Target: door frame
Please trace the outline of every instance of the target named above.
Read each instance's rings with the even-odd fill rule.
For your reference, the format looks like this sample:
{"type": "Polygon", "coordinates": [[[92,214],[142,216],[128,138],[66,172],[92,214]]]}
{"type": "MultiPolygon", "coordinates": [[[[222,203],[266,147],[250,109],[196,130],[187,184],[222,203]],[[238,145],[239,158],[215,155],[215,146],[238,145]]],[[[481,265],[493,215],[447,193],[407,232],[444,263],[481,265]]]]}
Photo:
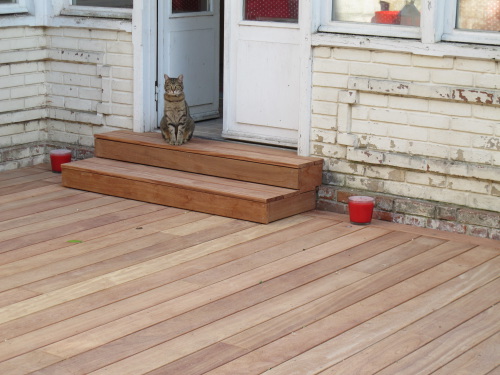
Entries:
{"type": "MultiPolygon", "coordinates": [[[[167,35],[169,31],[179,32],[180,30],[171,29],[174,24],[168,25],[168,22],[176,23],[179,28],[179,21],[192,24],[194,20],[199,27],[200,25],[200,18],[202,24],[206,26],[216,20],[216,29],[214,34],[216,53],[213,60],[214,66],[212,72],[216,73],[217,79],[214,86],[207,85],[212,88],[210,94],[213,101],[209,103],[198,104],[193,102],[192,91],[190,96],[189,90],[186,90],[189,83],[184,85],[186,92],[186,99],[190,107],[190,115],[196,121],[200,121],[217,118],[221,116],[219,105],[219,96],[220,90],[218,77],[220,68],[219,53],[220,30],[218,30],[220,23],[218,20],[220,11],[220,0],[210,0],[211,7],[208,11],[172,14],[165,0],[163,4],[157,3],[158,18],[157,27],[157,40],[158,44],[157,55],[158,82],[157,87],[157,95],[160,99],[157,105],[159,114],[157,119],[159,125],[159,121],[163,113],[164,102],[161,99],[164,92],[163,87],[165,73],[177,75],[182,72],[173,73],[165,52],[170,56],[172,55],[172,48],[170,44],[172,36],[167,35]]],[[[181,32],[188,31],[181,26],[181,32]]],[[[188,79],[193,79],[188,74],[188,79]]],[[[186,72],[183,73],[186,78],[186,72]]]]}
{"type": "MultiPolygon", "coordinates": [[[[153,131],[156,127],[158,115],[156,108],[158,47],[158,13],[157,0],[143,0],[133,7],[132,40],[134,48],[134,113],[133,132],[139,132],[153,131]]],[[[298,154],[308,156],[310,151],[310,135],[312,111],[312,34],[316,32],[320,24],[320,16],[321,0],[301,0],[299,4],[300,48],[300,83],[301,87],[299,124],[298,133],[298,154]]],[[[224,122],[227,118],[228,106],[232,104],[230,86],[229,60],[228,55],[232,53],[229,35],[231,31],[231,15],[236,14],[234,6],[238,5],[243,13],[240,1],[225,0],[224,27],[224,99],[224,122]]]]}
{"type": "Polygon", "coordinates": [[[158,115],[156,102],[157,100],[157,84],[158,38],[158,13],[157,0],[145,0],[134,4],[132,15],[132,37],[134,56],[134,89],[133,132],[146,132],[153,131],[156,127],[158,115]]]}

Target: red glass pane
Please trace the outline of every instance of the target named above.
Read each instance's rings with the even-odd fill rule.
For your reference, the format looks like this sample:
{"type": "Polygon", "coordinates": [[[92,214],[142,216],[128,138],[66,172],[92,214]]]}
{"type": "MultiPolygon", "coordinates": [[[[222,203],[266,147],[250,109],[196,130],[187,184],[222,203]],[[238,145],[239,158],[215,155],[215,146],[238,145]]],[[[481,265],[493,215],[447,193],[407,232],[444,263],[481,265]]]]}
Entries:
{"type": "Polygon", "coordinates": [[[172,13],[179,13],[194,12],[209,11],[208,0],[172,0],[172,13]]]}
{"type": "Polygon", "coordinates": [[[245,20],[270,21],[293,22],[298,22],[298,12],[299,0],[275,0],[271,1],[267,0],[246,0],[245,5],[245,20]]]}
{"type": "Polygon", "coordinates": [[[133,8],[133,0],[73,0],[72,4],[75,5],[83,6],[102,7],[125,8],[133,8]]]}

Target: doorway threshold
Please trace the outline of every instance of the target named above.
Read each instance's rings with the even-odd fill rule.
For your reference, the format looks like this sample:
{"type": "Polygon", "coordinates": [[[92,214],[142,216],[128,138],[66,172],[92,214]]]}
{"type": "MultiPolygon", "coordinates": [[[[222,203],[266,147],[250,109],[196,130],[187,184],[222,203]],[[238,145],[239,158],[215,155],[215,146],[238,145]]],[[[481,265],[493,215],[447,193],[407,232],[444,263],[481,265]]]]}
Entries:
{"type": "Polygon", "coordinates": [[[297,148],[295,147],[282,146],[244,140],[240,140],[228,138],[224,138],[222,135],[223,129],[223,117],[214,119],[206,120],[196,122],[195,130],[193,136],[200,138],[221,141],[242,144],[248,144],[265,147],[284,150],[297,150],[297,148]]]}

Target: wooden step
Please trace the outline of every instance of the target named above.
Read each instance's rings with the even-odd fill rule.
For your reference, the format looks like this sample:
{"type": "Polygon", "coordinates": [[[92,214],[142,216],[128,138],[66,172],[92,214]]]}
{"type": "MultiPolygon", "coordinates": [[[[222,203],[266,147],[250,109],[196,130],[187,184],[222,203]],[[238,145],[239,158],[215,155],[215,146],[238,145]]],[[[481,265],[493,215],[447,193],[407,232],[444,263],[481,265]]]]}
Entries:
{"type": "Polygon", "coordinates": [[[167,144],[159,133],[136,133],[129,131],[117,131],[96,135],[95,140],[95,155],[98,157],[117,160],[214,176],[306,191],[312,190],[321,184],[323,159],[297,156],[294,151],[279,150],[273,148],[194,138],[188,143],[181,146],[174,146],[167,144]]]}
{"type": "Polygon", "coordinates": [[[266,223],[314,209],[316,202],[315,190],[302,191],[235,180],[155,167],[99,158],[92,158],[63,165],[62,181],[63,186],[110,195],[207,213],[262,223],[266,223]]]}

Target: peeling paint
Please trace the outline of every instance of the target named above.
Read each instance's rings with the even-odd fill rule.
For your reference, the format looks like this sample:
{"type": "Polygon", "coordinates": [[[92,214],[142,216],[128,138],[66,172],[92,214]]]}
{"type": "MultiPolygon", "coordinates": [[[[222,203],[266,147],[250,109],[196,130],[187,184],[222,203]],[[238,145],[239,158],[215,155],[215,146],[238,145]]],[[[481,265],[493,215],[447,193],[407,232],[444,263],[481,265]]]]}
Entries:
{"type": "Polygon", "coordinates": [[[456,156],[455,160],[460,161],[465,161],[464,152],[463,150],[459,149],[456,152],[457,156],[456,156]]]}
{"type": "Polygon", "coordinates": [[[315,144],[316,145],[313,145],[314,150],[314,154],[317,155],[323,155],[323,151],[324,147],[323,145],[319,145],[315,144]]]}
{"type": "Polygon", "coordinates": [[[491,149],[495,149],[500,151],[500,138],[491,138],[487,141],[486,146],[487,148],[491,149]]]}
{"type": "Polygon", "coordinates": [[[494,186],[492,186],[492,195],[499,196],[500,196],[500,189],[498,189],[494,186]]]}
{"type": "Polygon", "coordinates": [[[490,92],[484,91],[473,90],[461,89],[456,89],[452,91],[452,99],[460,100],[466,103],[473,101],[479,104],[494,104],[494,94],[490,92]]]}

